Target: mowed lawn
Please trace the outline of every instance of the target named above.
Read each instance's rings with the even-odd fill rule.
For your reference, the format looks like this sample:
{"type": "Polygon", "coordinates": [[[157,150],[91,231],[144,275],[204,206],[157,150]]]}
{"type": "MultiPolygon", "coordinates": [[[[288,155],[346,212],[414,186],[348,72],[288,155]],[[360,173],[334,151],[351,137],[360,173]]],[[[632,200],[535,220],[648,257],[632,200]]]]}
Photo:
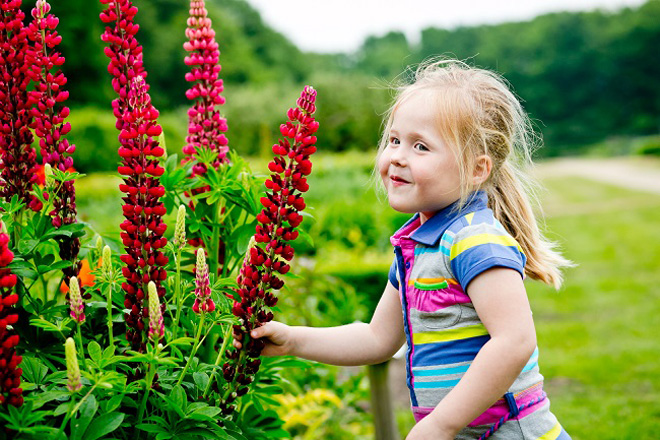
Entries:
{"type": "Polygon", "coordinates": [[[567,271],[564,286],[558,293],[535,282],[527,282],[537,329],[541,371],[545,376],[553,410],[574,439],[659,439],[660,425],[660,195],[642,193],[577,178],[556,178],[543,181],[549,191],[544,196],[544,208],[548,214],[547,228],[551,236],[559,240],[566,254],[577,266],[567,271]]]}

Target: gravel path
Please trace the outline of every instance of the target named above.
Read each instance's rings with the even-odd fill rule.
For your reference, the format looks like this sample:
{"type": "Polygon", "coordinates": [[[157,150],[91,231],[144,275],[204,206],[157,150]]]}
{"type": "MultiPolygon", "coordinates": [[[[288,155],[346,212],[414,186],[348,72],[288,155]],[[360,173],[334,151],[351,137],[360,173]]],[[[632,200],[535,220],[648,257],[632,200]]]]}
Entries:
{"type": "Polygon", "coordinates": [[[607,158],[603,159],[587,158],[565,158],[539,163],[536,169],[537,174],[541,179],[568,175],[577,176],[596,181],[639,191],[660,194],[660,159],[653,157],[625,157],[621,158],[607,158]]]}

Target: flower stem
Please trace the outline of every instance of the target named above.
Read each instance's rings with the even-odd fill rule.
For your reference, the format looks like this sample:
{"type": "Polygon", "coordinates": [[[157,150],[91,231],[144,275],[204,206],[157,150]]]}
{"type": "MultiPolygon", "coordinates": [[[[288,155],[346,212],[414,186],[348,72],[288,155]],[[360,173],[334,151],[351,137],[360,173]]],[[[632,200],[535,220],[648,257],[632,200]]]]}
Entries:
{"type": "Polygon", "coordinates": [[[154,369],[153,364],[149,363],[147,374],[145,380],[146,381],[144,394],[140,404],[138,415],[138,419],[137,424],[140,424],[142,421],[148,398],[152,385],[154,374],[154,369]]]}
{"type": "Polygon", "coordinates": [[[114,348],[113,326],[112,311],[112,287],[110,286],[107,291],[107,315],[108,313],[107,321],[109,344],[114,348]]]}
{"type": "Polygon", "coordinates": [[[180,320],[180,316],[182,307],[181,282],[181,251],[180,249],[176,251],[175,260],[176,267],[175,290],[175,296],[174,301],[176,305],[176,315],[173,322],[172,327],[172,340],[177,339],[178,328],[180,320]]]}
{"type": "MultiPolygon", "coordinates": [[[[229,324],[223,335],[223,343],[214,364],[214,367],[218,367],[223,357],[227,347],[227,344],[230,338],[233,325],[229,324]]],[[[215,378],[216,372],[214,371],[210,378],[206,388],[203,394],[205,398],[209,391],[213,381],[215,378]]]]}
{"type": "Polygon", "coordinates": [[[213,255],[209,255],[211,260],[210,269],[210,273],[214,274],[215,278],[217,276],[219,264],[219,246],[220,234],[219,215],[222,208],[222,204],[218,204],[214,207],[213,226],[212,244],[208,247],[213,251],[213,255]]]}
{"type": "Polygon", "coordinates": [[[203,327],[205,314],[203,310],[200,315],[200,318],[197,332],[193,346],[190,355],[186,364],[176,384],[176,385],[180,385],[199,347],[200,343],[199,343],[203,327]]]}
{"type": "Polygon", "coordinates": [[[79,350],[80,356],[82,360],[83,370],[87,370],[85,355],[84,354],[82,340],[81,327],[80,323],[77,323],[77,333],[76,335],[79,347],[79,350]]]}

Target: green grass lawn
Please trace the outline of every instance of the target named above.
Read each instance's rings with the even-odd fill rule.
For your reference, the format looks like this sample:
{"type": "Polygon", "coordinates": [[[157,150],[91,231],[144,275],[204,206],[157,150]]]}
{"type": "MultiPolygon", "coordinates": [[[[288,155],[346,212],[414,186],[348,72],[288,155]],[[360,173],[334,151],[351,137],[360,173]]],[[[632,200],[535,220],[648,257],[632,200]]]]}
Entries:
{"type": "Polygon", "coordinates": [[[539,342],[541,371],[546,376],[548,393],[553,403],[553,410],[574,439],[657,439],[660,428],[660,344],[657,339],[660,328],[660,248],[657,238],[660,234],[660,196],[641,193],[579,179],[553,179],[544,181],[549,190],[547,198],[556,215],[547,219],[548,231],[560,241],[566,255],[578,266],[567,271],[565,286],[557,293],[537,283],[528,283],[528,290],[534,313],[539,342]],[[564,210],[556,210],[556,201],[563,201],[564,210]],[[578,213],[571,215],[567,208],[573,206],[578,213]],[[580,204],[592,208],[592,214],[580,204]]]}

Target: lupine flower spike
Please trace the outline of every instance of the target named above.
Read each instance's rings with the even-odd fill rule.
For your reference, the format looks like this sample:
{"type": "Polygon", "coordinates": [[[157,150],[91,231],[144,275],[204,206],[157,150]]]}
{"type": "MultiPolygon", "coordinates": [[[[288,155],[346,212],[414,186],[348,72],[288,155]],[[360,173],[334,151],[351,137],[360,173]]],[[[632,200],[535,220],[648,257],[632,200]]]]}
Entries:
{"type": "Polygon", "coordinates": [[[84,323],[86,318],[84,311],[85,306],[83,300],[80,289],[79,283],[77,277],[72,277],[70,280],[70,289],[69,293],[70,297],[70,314],[73,319],[80,324],[84,323]]]}
{"type": "MultiPolygon", "coordinates": [[[[189,120],[188,135],[186,139],[186,146],[182,149],[185,155],[184,162],[193,160],[197,147],[203,146],[211,149],[218,154],[215,166],[227,161],[228,141],[224,133],[228,130],[226,119],[222,118],[217,106],[224,104],[225,98],[221,96],[223,89],[223,81],[217,77],[222,67],[218,63],[220,53],[206,8],[204,0],[191,0],[186,36],[189,40],[184,45],[184,49],[190,53],[184,60],[185,64],[191,67],[191,71],[186,74],[185,79],[192,84],[186,93],[187,98],[194,102],[188,112],[189,120]]],[[[206,171],[206,165],[198,163],[193,166],[193,175],[202,174],[206,171]]]]}
{"type": "Polygon", "coordinates": [[[108,279],[112,279],[112,266],[111,251],[110,247],[106,245],[103,249],[102,256],[102,272],[104,276],[108,279]]]}
{"type": "Polygon", "coordinates": [[[118,151],[123,161],[117,170],[124,176],[124,183],[120,185],[121,191],[125,192],[123,211],[126,219],[120,226],[122,230],[121,236],[126,252],[121,258],[125,265],[121,270],[127,281],[121,285],[125,293],[125,308],[130,311],[125,318],[128,329],[126,337],[134,350],[144,351],[146,342],[144,320],[147,309],[144,305],[148,281],[154,281],[160,298],[166,294],[161,282],[166,279],[165,266],[169,259],[161,252],[167,241],[163,236],[166,228],[162,218],[166,211],[160,199],[165,191],[158,178],[165,172],[156,159],[164,154],[164,149],[156,142],[163,129],[157,124],[158,112],[152,104],[145,79],[147,74],[142,65],[142,48],[135,37],[139,26],[133,22],[138,9],[128,0],[99,0],[108,7],[101,14],[101,20],[108,25],[101,39],[109,44],[104,51],[110,59],[108,70],[113,77],[112,84],[119,98],[114,100],[112,105],[117,121],[121,146],[118,151]]]}
{"type": "MultiPolygon", "coordinates": [[[[71,124],[65,121],[71,111],[64,105],[70,93],[64,89],[67,79],[60,69],[65,60],[56,49],[63,38],[56,31],[59,21],[53,14],[49,14],[51,7],[46,0],[37,0],[35,7],[31,11],[33,19],[29,26],[28,35],[34,46],[30,59],[34,67],[29,73],[35,85],[34,90],[30,92],[30,103],[34,105],[32,109],[33,121],[32,127],[39,138],[40,150],[44,164],[63,171],[73,170],[73,160],[72,155],[75,151],[75,145],[69,143],[65,136],[71,131],[71,124]]],[[[52,202],[54,208],[49,214],[52,218],[52,225],[58,228],[64,225],[75,223],[77,214],[74,181],[69,180],[56,185],[52,202]]],[[[64,260],[73,262],[72,266],[63,269],[66,283],[73,276],[78,276],[83,263],[76,261],[80,248],[79,237],[61,237],[59,256],[64,260]]]]}
{"type": "Polygon", "coordinates": [[[17,277],[7,267],[13,260],[14,254],[8,249],[9,237],[5,230],[4,224],[2,224],[0,235],[0,406],[7,404],[17,407],[23,405],[22,388],[20,388],[22,369],[17,366],[22,362],[22,357],[17,354],[15,348],[20,340],[19,336],[13,332],[12,326],[18,322],[19,315],[14,307],[20,297],[11,291],[17,282],[17,277]]]}
{"type": "Polygon", "coordinates": [[[65,342],[65,355],[67,370],[67,389],[74,394],[82,388],[81,375],[77,355],[75,343],[72,338],[68,338],[65,342]]]}
{"type": "Polygon", "coordinates": [[[23,23],[25,15],[21,10],[21,0],[3,0],[0,18],[0,77],[0,150],[2,157],[0,161],[1,180],[0,194],[7,202],[16,194],[31,209],[38,212],[42,207],[42,203],[29,191],[38,180],[38,167],[36,161],[36,151],[32,147],[33,135],[30,129],[33,119],[28,91],[34,49],[29,45],[28,30],[23,23]]]}
{"type": "Polygon", "coordinates": [[[151,280],[148,285],[149,325],[149,329],[148,336],[150,340],[157,344],[164,335],[164,325],[163,316],[155,283],[151,280]]]}
{"type": "Polygon", "coordinates": [[[197,251],[196,269],[196,279],[195,296],[196,298],[192,308],[195,313],[206,312],[211,312],[215,310],[215,304],[211,297],[211,292],[208,266],[206,262],[205,252],[203,248],[199,248],[197,251]]]}
{"type": "Polygon", "coordinates": [[[316,92],[312,87],[306,86],[297,102],[297,107],[289,109],[287,122],[281,125],[280,130],[284,138],[272,147],[276,157],[268,165],[272,174],[265,183],[267,190],[266,196],[261,198],[263,209],[257,216],[258,223],[254,240],[255,244],[250,247],[238,277],[238,293],[242,301],[234,303],[232,311],[241,324],[234,327],[234,332],[242,336],[243,347],[240,351],[231,349],[226,353],[229,360],[223,367],[223,372],[228,388],[225,392],[223,412],[228,413],[233,411],[232,399],[245,393],[260,365],[259,355],[265,344],[261,339],[251,340],[248,335],[250,331],[273,319],[270,308],[276,305],[278,299],[272,291],[281,289],[285,283],[279,276],[288,272],[290,268],[288,262],[293,258],[294,250],[287,242],[296,239],[299,234],[296,230],[303,218],[300,212],[306,207],[302,195],[309,188],[306,176],[311,173],[312,164],[308,157],[316,151],[316,132],[319,125],[314,119],[316,92]]]}
{"type": "Polygon", "coordinates": [[[180,205],[178,209],[176,222],[175,227],[175,231],[173,240],[173,244],[176,251],[181,250],[185,246],[186,242],[186,225],[185,221],[186,215],[186,209],[184,205],[180,205]]]}

